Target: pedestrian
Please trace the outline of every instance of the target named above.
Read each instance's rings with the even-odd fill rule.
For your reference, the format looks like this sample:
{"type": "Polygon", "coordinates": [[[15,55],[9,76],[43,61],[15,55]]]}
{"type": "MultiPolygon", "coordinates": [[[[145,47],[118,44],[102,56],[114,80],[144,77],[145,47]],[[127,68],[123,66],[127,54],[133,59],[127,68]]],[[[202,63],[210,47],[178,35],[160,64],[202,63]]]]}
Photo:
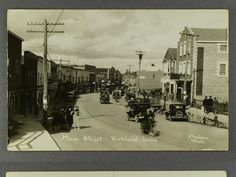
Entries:
{"type": "Polygon", "coordinates": [[[65,112],[64,108],[61,108],[61,109],[58,114],[58,128],[61,129],[62,129],[65,123],[65,112]]]}
{"type": "Polygon", "coordinates": [[[79,110],[79,106],[75,106],[74,111],[78,112],[75,114],[77,115],[73,117],[73,123],[72,128],[80,129],[79,122],[80,114],[79,110]]]}
{"type": "Polygon", "coordinates": [[[209,112],[213,112],[213,100],[211,95],[208,100],[209,112]]]}
{"type": "Polygon", "coordinates": [[[213,104],[213,113],[216,114],[217,114],[217,110],[219,103],[216,97],[214,97],[213,104]]]}
{"type": "Polygon", "coordinates": [[[68,131],[70,128],[70,109],[68,106],[65,111],[65,126],[68,131]]]}
{"type": "Polygon", "coordinates": [[[54,107],[52,113],[52,118],[53,116],[52,123],[52,130],[58,130],[59,128],[59,122],[58,124],[59,120],[58,122],[59,117],[59,113],[57,107],[54,107]]]}
{"type": "Polygon", "coordinates": [[[190,105],[190,100],[188,94],[185,99],[185,102],[186,106],[190,105]]]}
{"type": "Polygon", "coordinates": [[[74,109],[73,110],[70,106],[69,111],[69,117],[68,122],[70,130],[71,129],[73,124],[73,121],[74,109]]]}
{"type": "Polygon", "coordinates": [[[207,113],[208,113],[208,105],[207,107],[208,103],[208,99],[206,95],[203,101],[204,112],[207,113]]]}

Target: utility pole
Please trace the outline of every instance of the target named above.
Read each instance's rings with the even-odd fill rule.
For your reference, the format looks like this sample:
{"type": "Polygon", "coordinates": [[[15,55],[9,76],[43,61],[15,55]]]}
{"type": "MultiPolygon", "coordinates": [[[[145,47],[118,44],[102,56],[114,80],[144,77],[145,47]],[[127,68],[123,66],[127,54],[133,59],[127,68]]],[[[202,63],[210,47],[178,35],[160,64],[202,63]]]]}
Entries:
{"type": "MultiPolygon", "coordinates": [[[[64,60],[60,58],[59,60],[55,60],[52,61],[57,61],[58,62],[59,61],[60,67],[60,80],[62,80],[62,63],[65,63],[66,61],[68,68],[70,64],[70,60],[64,60]]],[[[68,71],[68,70],[67,69],[67,71],[68,71]]]]}
{"type": "Polygon", "coordinates": [[[43,64],[43,100],[43,118],[42,122],[44,126],[47,126],[48,108],[48,81],[47,64],[47,57],[48,51],[47,47],[48,37],[48,33],[64,33],[64,31],[58,30],[57,31],[53,30],[49,30],[48,27],[48,26],[52,25],[56,26],[57,25],[64,25],[64,23],[48,23],[46,19],[45,19],[43,23],[27,23],[28,26],[44,26],[44,30],[39,30],[27,29],[27,32],[34,33],[44,33],[44,40],[43,47],[44,45],[43,64]]]}
{"type": "Polygon", "coordinates": [[[138,78],[137,82],[139,83],[137,83],[138,89],[138,93],[139,95],[140,87],[140,75],[141,65],[141,61],[143,56],[145,52],[141,51],[136,51],[136,55],[140,56],[139,57],[139,65],[138,78]]]}
{"type": "Polygon", "coordinates": [[[128,78],[128,88],[130,86],[130,82],[131,70],[132,65],[128,65],[129,67],[129,71],[128,75],[129,73],[128,78]]]}

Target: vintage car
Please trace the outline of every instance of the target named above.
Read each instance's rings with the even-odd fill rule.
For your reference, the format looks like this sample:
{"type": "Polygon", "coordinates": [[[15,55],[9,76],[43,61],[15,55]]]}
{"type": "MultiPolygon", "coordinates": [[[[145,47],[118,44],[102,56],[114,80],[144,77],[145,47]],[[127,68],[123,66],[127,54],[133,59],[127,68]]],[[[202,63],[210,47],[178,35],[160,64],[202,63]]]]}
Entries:
{"type": "Polygon", "coordinates": [[[101,104],[106,103],[110,103],[110,98],[109,91],[105,90],[101,90],[100,97],[100,103],[103,103],[101,104]]]}
{"type": "Polygon", "coordinates": [[[128,121],[134,120],[136,122],[140,122],[140,121],[143,117],[143,113],[147,111],[150,107],[150,103],[148,102],[146,102],[142,99],[136,99],[131,101],[130,101],[127,106],[130,109],[127,112],[127,117],[128,121]]]}
{"type": "Polygon", "coordinates": [[[121,99],[121,90],[114,90],[112,93],[112,98],[118,100],[116,99],[121,99]]]}
{"type": "Polygon", "coordinates": [[[130,100],[131,98],[135,99],[136,95],[135,93],[129,92],[127,93],[126,94],[125,98],[127,101],[130,100]]]}
{"type": "Polygon", "coordinates": [[[177,103],[175,104],[170,104],[165,113],[167,121],[168,120],[186,120],[187,122],[188,118],[186,112],[186,105],[184,104],[177,103]]]}

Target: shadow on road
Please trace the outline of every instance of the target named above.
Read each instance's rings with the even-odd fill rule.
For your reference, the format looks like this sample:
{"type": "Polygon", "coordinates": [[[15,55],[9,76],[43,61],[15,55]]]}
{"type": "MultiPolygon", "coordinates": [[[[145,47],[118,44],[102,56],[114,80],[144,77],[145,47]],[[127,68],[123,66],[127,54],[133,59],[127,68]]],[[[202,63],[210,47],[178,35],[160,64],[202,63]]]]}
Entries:
{"type": "Polygon", "coordinates": [[[97,115],[91,116],[84,118],[80,118],[80,120],[84,119],[88,119],[97,118],[103,117],[116,116],[113,114],[109,115],[97,115]]]}
{"type": "Polygon", "coordinates": [[[81,129],[91,128],[93,126],[80,126],[80,130],[81,129]]]}

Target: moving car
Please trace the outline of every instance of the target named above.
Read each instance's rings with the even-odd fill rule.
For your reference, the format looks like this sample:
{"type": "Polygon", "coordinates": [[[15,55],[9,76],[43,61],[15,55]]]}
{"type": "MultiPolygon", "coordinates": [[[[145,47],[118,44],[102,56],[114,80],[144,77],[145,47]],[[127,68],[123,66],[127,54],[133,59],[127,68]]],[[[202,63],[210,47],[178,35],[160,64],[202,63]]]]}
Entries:
{"type": "Polygon", "coordinates": [[[127,115],[128,121],[134,120],[136,122],[140,122],[141,119],[143,119],[143,115],[147,110],[148,109],[150,108],[150,103],[148,102],[143,101],[145,100],[139,99],[135,99],[134,101],[130,101],[127,106],[128,108],[129,106],[129,111],[127,111],[127,115]]]}
{"type": "Polygon", "coordinates": [[[186,112],[186,105],[184,104],[178,103],[174,103],[176,104],[170,104],[169,107],[165,113],[167,121],[168,120],[186,120],[187,122],[188,118],[186,112]]]}
{"type": "Polygon", "coordinates": [[[106,103],[110,103],[110,98],[109,91],[107,90],[102,90],[100,94],[100,103],[103,103],[101,104],[106,103]]]}

